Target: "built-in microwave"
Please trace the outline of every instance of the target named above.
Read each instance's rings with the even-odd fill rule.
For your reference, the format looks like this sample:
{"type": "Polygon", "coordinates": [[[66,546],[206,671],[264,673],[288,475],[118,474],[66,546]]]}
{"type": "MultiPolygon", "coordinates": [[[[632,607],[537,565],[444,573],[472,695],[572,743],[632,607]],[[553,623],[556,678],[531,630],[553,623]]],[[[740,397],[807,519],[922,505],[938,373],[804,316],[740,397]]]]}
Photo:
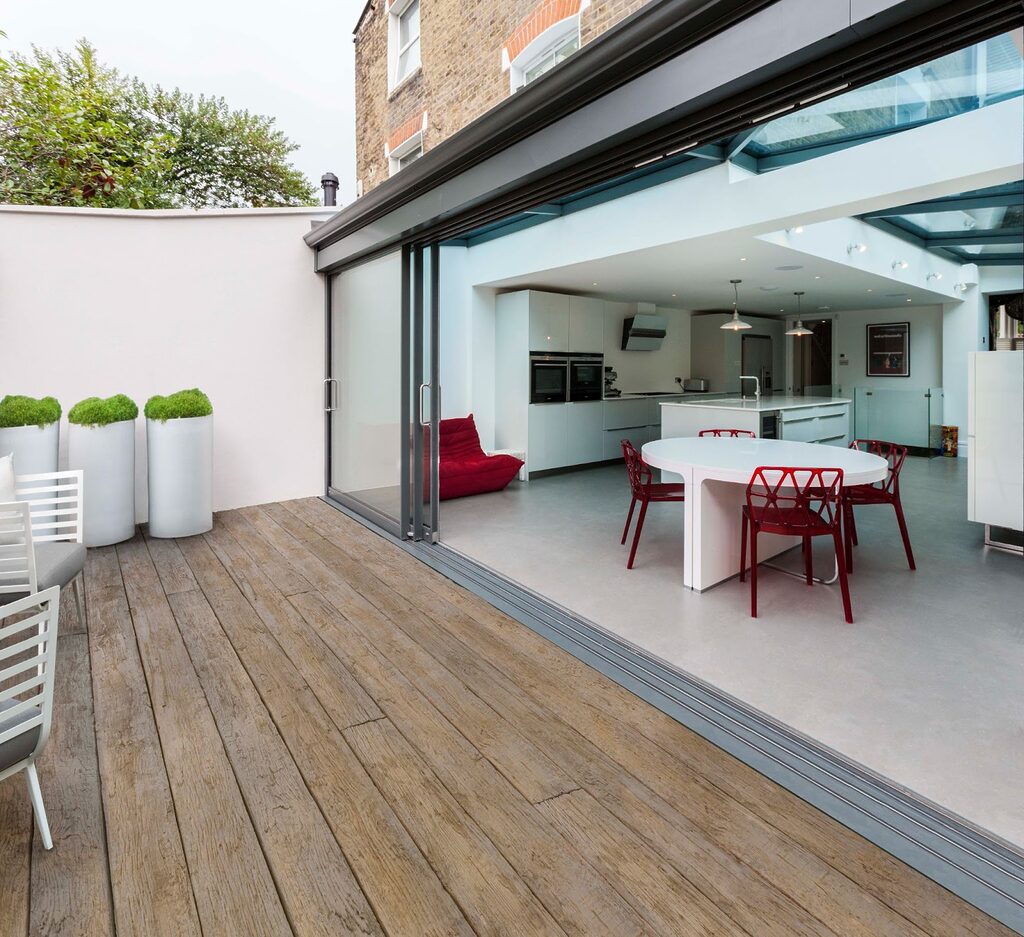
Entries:
{"type": "Polygon", "coordinates": [[[530,403],[568,403],[569,385],[569,359],[567,355],[544,353],[530,353],[530,403]]]}
{"type": "Polygon", "coordinates": [[[604,372],[603,356],[597,355],[586,355],[581,354],[569,356],[569,401],[586,401],[601,400],[603,396],[604,372]]]}

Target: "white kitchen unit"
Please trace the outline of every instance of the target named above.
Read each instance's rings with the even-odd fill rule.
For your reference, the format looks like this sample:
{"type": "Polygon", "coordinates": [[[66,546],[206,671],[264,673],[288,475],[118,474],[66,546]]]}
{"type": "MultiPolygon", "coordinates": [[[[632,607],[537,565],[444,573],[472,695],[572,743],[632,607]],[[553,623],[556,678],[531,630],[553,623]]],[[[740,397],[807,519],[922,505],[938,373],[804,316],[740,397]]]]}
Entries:
{"type": "Polygon", "coordinates": [[[528,423],[527,467],[529,472],[542,471],[569,465],[568,416],[570,404],[553,403],[529,404],[528,423]]]}
{"type": "Polygon", "coordinates": [[[771,436],[796,441],[845,446],[849,443],[849,398],[797,397],[775,395],[758,400],[735,397],[709,400],[666,401],[662,403],[661,438],[696,437],[704,429],[739,429],[754,432],[757,437],[771,436]]]}
{"type": "Polygon", "coordinates": [[[605,305],[604,301],[587,297],[569,296],[568,343],[568,350],[574,353],[603,354],[605,347],[605,305]]]}
{"type": "Polygon", "coordinates": [[[1019,546],[992,541],[990,528],[995,527],[1018,531],[1024,530],[1024,483],[1021,478],[1024,467],[1024,353],[1012,351],[971,352],[968,357],[968,520],[986,524],[986,543],[1019,551],[1019,546]]]}
{"type": "Polygon", "coordinates": [[[567,411],[567,442],[568,456],[565,465],[585,464],[602,461],[604,457],[604,401],[584,401],[565,404],[567,411]]]}
{"type": "Polygon", "coordinates": [[[503,294],[497,298],[498,315],[520,314],[528,318],[529,351],[566,352],[570,350],[569,327],[569,297],[565,295],[533,291],[524,291],[511,294],[503,294]]]}

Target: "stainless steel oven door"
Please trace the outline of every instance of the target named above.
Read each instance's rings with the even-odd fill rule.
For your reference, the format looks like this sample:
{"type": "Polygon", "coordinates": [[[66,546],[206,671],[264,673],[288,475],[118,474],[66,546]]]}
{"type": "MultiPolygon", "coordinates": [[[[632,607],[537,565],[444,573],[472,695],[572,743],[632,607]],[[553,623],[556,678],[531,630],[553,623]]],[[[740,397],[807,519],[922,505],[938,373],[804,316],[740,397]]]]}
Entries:
{"type": "Polygon", "coordinates": [[[585,356],[570,358],[569,365],[570,380],[569,385],[569,401],[584,401],[599,400],[603,397],[604,363],[603,357],[585,356]]]}
{"type": "Polygon", "coordinates": [[[537,355],[530,358],[530,403],[568,402],[569,365],[568,358],[544,355],[537,355]]]}

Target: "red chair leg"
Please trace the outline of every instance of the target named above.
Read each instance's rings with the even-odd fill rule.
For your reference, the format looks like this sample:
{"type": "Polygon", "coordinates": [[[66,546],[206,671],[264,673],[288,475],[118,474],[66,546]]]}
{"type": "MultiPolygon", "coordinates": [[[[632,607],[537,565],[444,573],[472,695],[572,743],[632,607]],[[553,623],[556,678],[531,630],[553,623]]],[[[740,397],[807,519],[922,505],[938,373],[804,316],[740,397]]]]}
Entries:
{"type": "Polygon", "coordinates": [[[633,496],[629,509],[620,544],[625,544],[629,529],[632,520],[636,502],[637,499],[633,496]]]}
{"type": "Polygon", "coordinates": [[[853,546],[859,545],[853,508],[852,504],[847,506],[849,517],[850,540],[853,546]]]}
{"type": "Polygon", "coordinates": [[[912,570],[916,570],[916,568],[904,515],[900,501],[898,499],[893,502],[900,531],[904,546],[909,567],[912,570]]]}
{"type": "Polygon", "coordinates": [[[751,519],[750,528],[750,551],[751,573],[751,617],[757,618],[757,528],[755,523],[751,519]]]}
{"type": "Polygon", "coordinates": [[[853,573],[853,546],[855,542],[855,525],[852,505],[846,504],[843,509],[843,528],[845,543],[845,569],[847,573],[853,573]]]}
{"type": "Polygon", "coordinates": [[[745,582],[747,544],[747,536],[748,518],[745,512],[741,510],[741,550],[739,578],[740,582],[745,582]]]}
{"type": "Polygon", "coordinates": [[[836,563],[839,574],[840,585],[846,622],[852,624],[853,620],[852,608],[849,590],[846,566],[842,538],[840,532],[837,528],[833,533],[834,544],[836,553],[836,563]]]}
{"type": "Polygon", "coordinates": [[[813,585],[813,562],[811,537],[803,537],[803,549],[805,565],[805,572],[806,582],[809,586],[813,585]]]}
{"type": "Polygon", "coordinates": [[[645,499],[642,503],[627,564],[627,569],[632,569],[645,518],[646,513],[649,502],[645,499]]]}

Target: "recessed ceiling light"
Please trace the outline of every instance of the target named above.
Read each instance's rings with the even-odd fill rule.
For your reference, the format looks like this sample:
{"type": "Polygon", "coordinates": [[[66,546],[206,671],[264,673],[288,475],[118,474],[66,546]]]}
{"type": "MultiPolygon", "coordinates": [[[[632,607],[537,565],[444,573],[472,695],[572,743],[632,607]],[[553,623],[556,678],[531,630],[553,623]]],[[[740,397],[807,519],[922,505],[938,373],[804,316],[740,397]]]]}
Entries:
{"type": "Polygon", "coordinates": [[[823,305],[825,306],[820,306],[819,305],[818,310],[822,311],[826,311],[831,309],[831,307],[827,305],[823,305]]]}
{"type": "Polygon", "coordinates": [[[867,291],[869,293],[873,292],[873,288],[868,288],[867,291]]]}
{"type": "Polygon", "coordinates": [[[908,294],[901,292],[895,292],[891,293],[885,293],[886,298],[903,298],[908,294]]]}
{"type": "Polygon", "coordinates": [[[776,291],[780,288],[775,285],[769,285],[767,286],[763,286],[759,287],[760,290],[766,292],[771,292],[776,291]]]}
{"type": "Polygon", "coordinates": [[[671,295],[674,299],[677,295],[676,293],[672,293],[671,295]]]}
{"type": "Polygon", "coordinates": [[[822,278],[821,275],[815,275],[814,278],[815,280],[819,280],[822,278]]]}
{"type": "Polygon", "coordinates": [[[739,258],[741,262],[746,262],[747,258],[745,257],[741,257],[739,258]]]}
{"type": "Polygon", "coordinates": [[[912,298],[907,298],[906,301],[907,302],[909,303],[912,302],[912,298]]]}
{"type": "Polygon", "coordinates": [[[594,286],[598,286],[598,284],[596,281],[591,284],[594,286]]]}
{"type": "Polygon", "coordinates": [[[796,270],[803,269],[803,265],[781,265],[774,268],[778,271],[792,271],[796,270]]]}

